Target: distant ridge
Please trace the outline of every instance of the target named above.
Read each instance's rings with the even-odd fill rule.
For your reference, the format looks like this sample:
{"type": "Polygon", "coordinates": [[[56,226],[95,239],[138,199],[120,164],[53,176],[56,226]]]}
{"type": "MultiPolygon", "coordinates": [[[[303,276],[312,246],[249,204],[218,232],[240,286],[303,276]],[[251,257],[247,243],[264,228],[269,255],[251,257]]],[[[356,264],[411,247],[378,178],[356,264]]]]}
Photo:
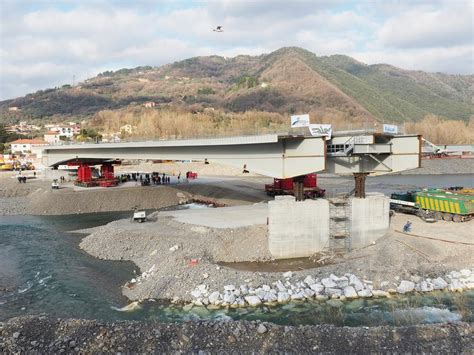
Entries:
{"type": "Polygon", "coordinates": [[[405,70],[384,64],[367,65],[345,55],[336,55],[319,57],[309,51],[295,47],[285,47],[268,54],[257,56],[240,55],[230,59],[218,56],[196,57],[158,67],[147,66],[102,73],[74,87],[67,85],[60,88],[42,90],[19,98],[0,102],[0,116],[2,121],[14,121],[22,119],[64,119],[71,117],[89,118],[102,109],[113,110],[142,105],[147,102],[153,102],[156,107],[163,105],[184,109],[195,110],[210,108],[238,112],[252,110],[285,113],[310,112],[314,115],[337,115],[356,120],[372,120],[393,122],[418,121],[428,114],[432,114],[449,119],[468,120],[473,116],[472,91],[474,75],[454,75],[405,70]],[[12,111],[10,107],[16,107],[20,110],[12,111]]]}

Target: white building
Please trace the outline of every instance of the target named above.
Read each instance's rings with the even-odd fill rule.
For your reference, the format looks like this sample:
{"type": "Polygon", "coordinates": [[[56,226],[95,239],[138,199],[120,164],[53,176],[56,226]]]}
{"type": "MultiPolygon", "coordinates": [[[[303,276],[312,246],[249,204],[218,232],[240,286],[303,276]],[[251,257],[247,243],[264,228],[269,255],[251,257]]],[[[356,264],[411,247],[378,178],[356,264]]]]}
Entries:
{"type": "Polygon", "coordinates": [[[60,135],[58,132],[54,131],[48,131],[48,132],[44,134],[44,141],[49,144],[56,144],[60,142],[60,135]]]}
{"type": "Polygon", "coordinates": [[[38,150],[38,148],[42,148],[43,146],[48,145],[45,141],[38,139],[18,139],[18,140],[11,142],[11,151],[14,153],[22,153],[24,154],[33,152],[38,150]]]}
{"type": "Polygon", "coordinates": [[[73,125],[65,126],[61,125],[57,125],[50,128],[49,127],[50,131],[56,132],[58,133],[60,137],[72,138],[76,135],[80,134],[81,127],[78,125],[73,125]]]}

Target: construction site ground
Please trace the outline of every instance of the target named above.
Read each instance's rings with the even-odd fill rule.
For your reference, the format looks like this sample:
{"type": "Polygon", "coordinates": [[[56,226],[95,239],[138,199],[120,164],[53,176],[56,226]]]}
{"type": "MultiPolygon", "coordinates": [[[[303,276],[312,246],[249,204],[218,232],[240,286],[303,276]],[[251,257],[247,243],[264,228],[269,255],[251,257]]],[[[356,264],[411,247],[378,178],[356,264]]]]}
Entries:
{"type": "Polygon", "coordinates": [[[204,283],[211,289],[220,289],[229,284],[238,285],[250,282],[255,285],[268,284],[282,278],[282,272],[292,270],[297,278],[304,279],[307,275],[325,277],[332,273],[342,275],[349,272],[374,282],[374,287],[379,287],[383,281],[388,281],[391,287],[396,288],[401,279],[415,279],[419,277],[437,277],[449,271],[473,267],[474,244],[472,238],[474,221],[459,223],[441,221],[433,224],[425,223],[417,217],[397,214],[392,217],[390,231],[373,245],[344,254],[321,253],[309,259],[313,264],[301,263],[285,264],[289,269],[281,269],[268,252],[265,203],[238,207],[154,213],[149,222],[140,225],[121,220],[83,232],[92,233],[81,242],[81,248],[100,259],[131,260],[140,268],[136,273],[153,270],[147,278],[123,289],[125,295],[133,300],[149,298],[177,298],[187,301],[192,299],[189,293],[198,285],[204,283]],[[400,232],[408,219],[413,223],[412,236],[400,232]],[[236,221],[226,217],[234,215],[236,221]],[[436,238],[440,240],[426,239],[422,237],[436,238]],[[194,265],[191,260],[198,260],[194,265]]]}

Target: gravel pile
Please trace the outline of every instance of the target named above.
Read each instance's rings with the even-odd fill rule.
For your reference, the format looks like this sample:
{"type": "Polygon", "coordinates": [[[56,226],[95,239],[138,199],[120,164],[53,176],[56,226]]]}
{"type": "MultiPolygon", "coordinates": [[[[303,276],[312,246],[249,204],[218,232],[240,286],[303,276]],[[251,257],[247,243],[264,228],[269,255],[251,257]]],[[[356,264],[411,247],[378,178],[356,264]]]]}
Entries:
{"type": "Polygon", "coordinates": [[[235,229],[223,229],[184,224],[175,221],[170,217],[163,217],[158,214],[150,215],[150,221],[142,224],[131,223],[127,220],[120,220],[91,230],[92,234],[82,240],[80,247],[88,253],[101,259],[124,260],[132,260],[142,272],[134,279],[138,282],[129,282],[123,289],[123,293],[132,300],[139,300],[149,298],[179,299],[190,302],[192,298],[189,292],[192,287],[206,280],[216,287],[222,286],[230,282],[242,283],[249,278],[263,280],[263,274],[250,272],[241,272],[218,266],[217,262],[258,261],[271,259],[267,244],[266,225],[261,225],[235,229]]]}
{"type": "Polygon", "coordinates": [[[461,323],[399,327],[366,327],[302,326],[296,327],[275,325],[270,323],[239,321],[222,322],[214,321],[176,323],[144,322],[125,321],[119,322],[102,322],[91,320],[59,320],[43,316],[14,318],[0,324],[0,353],[167,353],[183,352],[188,353],[308,353],[313,352],[333,354],[358,353],[470,353],[474,345],[474,332],[471,324],[461,323]]]}

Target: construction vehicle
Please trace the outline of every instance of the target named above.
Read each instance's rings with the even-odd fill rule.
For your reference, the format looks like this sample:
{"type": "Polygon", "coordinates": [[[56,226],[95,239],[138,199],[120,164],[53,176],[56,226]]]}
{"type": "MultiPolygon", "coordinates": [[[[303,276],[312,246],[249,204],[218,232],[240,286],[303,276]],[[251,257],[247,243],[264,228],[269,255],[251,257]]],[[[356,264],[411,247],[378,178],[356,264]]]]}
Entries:
{"type": "Polygon", "coordinates": [[[425,189],[418,191],[410,191],[406,193],[395,193],[391,195],[390,204],[392,210],[398,212],[413,214],[418,216],[426,221],[437,220],[460,222],[468,221],[474,217],[474,189],[470,188],[456,187],[445,189],[437,188],[425,189]]]}
{"type": "Polygon", "coordinates": [[[132,221],[139,222],[137,223],[142,223],[146,221],[146,212],[147,211],[138,209],[138,207],[134,207],[134,213],[133,211],[132,221]]]}
{"type": "Polygon", "coordinates": [[[59,183],[57,179],[54,179],[51,185],[51,188],[54,189],[59,189],[59,183]]]}
{"type": "Polygon", "coordinates": [[[0,165],[0,171],[9,171],[13,170],[13,164],[9,163],[5,163],[0,165]]]}
{"type": "MultiPolygon", "coordinates": [[[[265,187],[266,194],[270,196],[285,195],[294,195],[294,183],[293,178],[279,179],[275,178],[272,184],[266,184],[265,187]]],[[[303,184],[304,188],[304,194],[305,198],[309,198],[313,199],[317,198],[324,197],[325,193],[325,190],[318,187],[317,184],[317,176],[315,173],[311,173],[304,176],[304,180],[303,184]]]]}

